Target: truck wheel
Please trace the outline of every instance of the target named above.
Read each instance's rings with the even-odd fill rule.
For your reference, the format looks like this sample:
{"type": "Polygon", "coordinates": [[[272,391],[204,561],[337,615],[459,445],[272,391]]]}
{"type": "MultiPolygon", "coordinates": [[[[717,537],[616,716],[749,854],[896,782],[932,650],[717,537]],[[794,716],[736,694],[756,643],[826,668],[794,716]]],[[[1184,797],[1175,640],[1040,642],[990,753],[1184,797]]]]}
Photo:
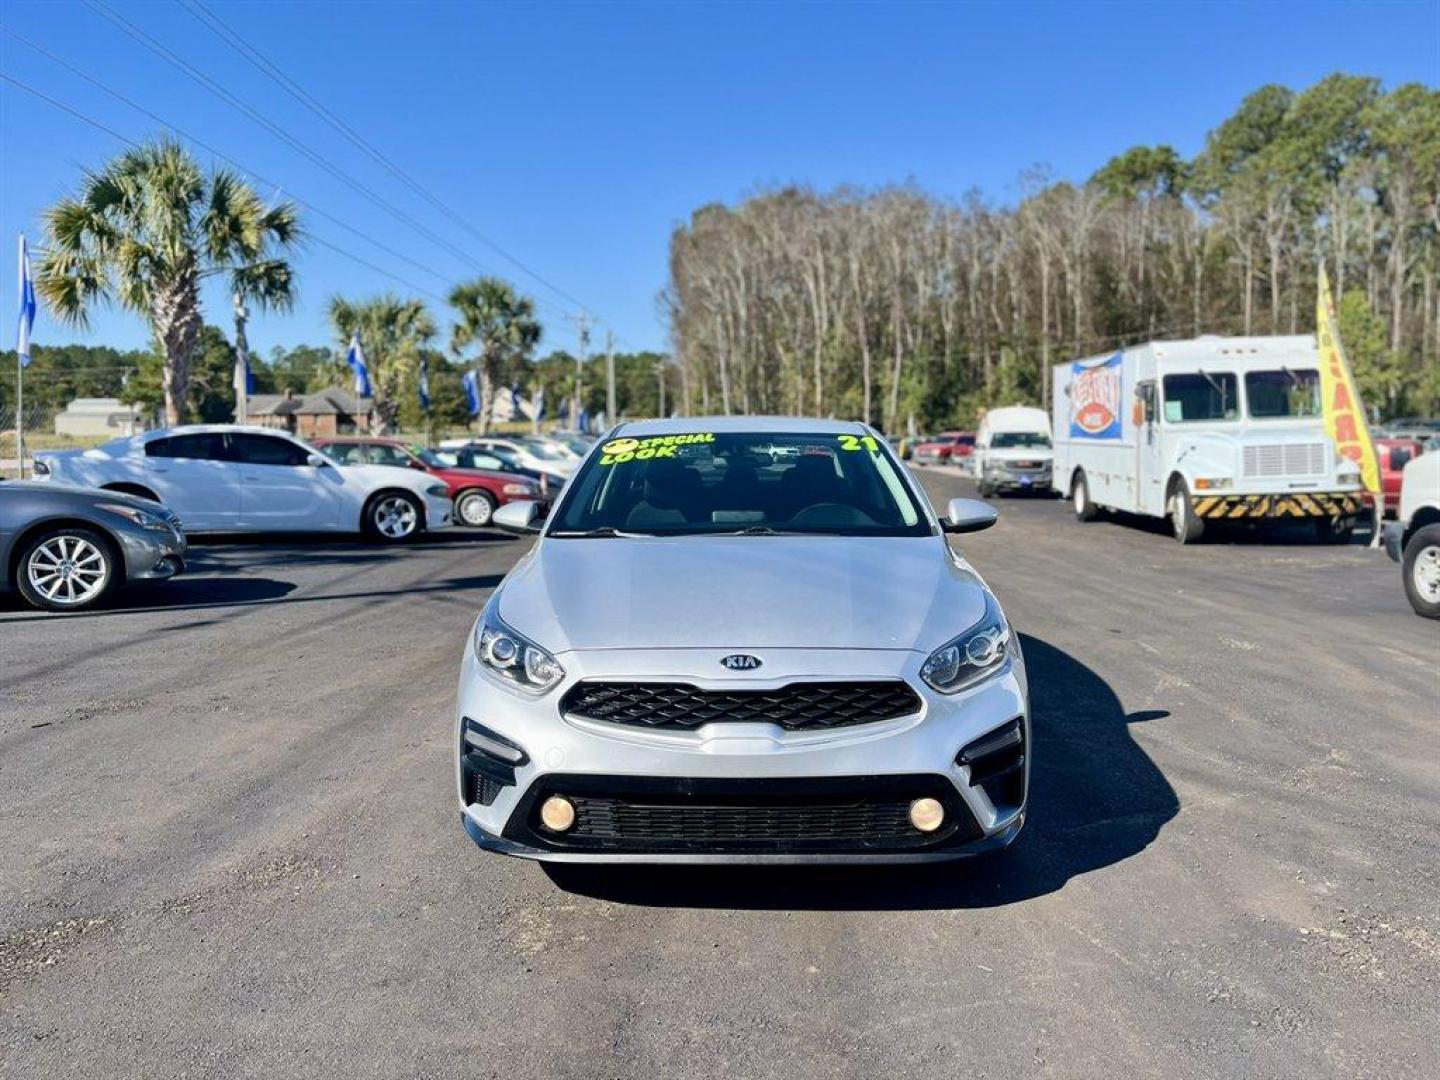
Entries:
{"type": "Polygon", "coordinates": [[[490,523],[495,507],[495,500],[487,492],[480,489],[469,489],[461,494],[455,503],[455,514],[468,527],[484,527],[490,523]]]}
{"type": "Polygon", "coordinates": [[[1091,501],[1088,490],[1088,483],[1082,470],[1077,475],[1073,483],[1072,497],[1076,519],[1082,522],[1089,522],[1095,520],[1099,513],[1099,508],[1091,501]]]}
{"type": "Polygon", "coordinates": [[[1418,615],[1433,619],[1440,619],[1440,524],[1432,524],[1420,529],[1405,546],[1402,561],[1404,587],[1411,606],[1418,615]]]}
{"type": "Polygon", "coordinates": [[[1182,544],[1190,544],[1199,541],[1204,534],[1205,522],[1195,513],[1187,486],[1183,480],[1177,479],[1171,489],[1168,508],[1175,539],[1182,544]]]}

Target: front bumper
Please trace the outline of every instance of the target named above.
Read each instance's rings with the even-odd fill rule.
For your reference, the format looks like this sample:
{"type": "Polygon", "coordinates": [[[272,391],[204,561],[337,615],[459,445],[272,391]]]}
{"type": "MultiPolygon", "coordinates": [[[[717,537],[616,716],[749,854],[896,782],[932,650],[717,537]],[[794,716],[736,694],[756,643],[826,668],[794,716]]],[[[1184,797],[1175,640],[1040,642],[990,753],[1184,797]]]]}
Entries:
{"type": "Polygon", "coordinates": [[[438,497],[425,494],[425,519],[426,529],[431,531],[455,525],[453,502],[447,497],[438,497]]]}
{"type": "Polygon", "coordinates": [[[184,571],[188,545],[184,534],[176,529],[154,530],[137,527],[113,530],[122,548],[126,581],[164,580],[184,571]]]}
{"type": "Polygon", "coordinates": [[[1336,519],[1356,516],[1366,510],[1367,504],[1364,492],[1348,491],[1293,492],[1278,494],[1192,495],[1192,505],[1197,517],[1214,520],[1245,520],[1249,519],[1292,520],[1336,519]]]}
{"type": "Polygon", "coordinates": [[[985,473],[984,480],[998,491],[1037,491],[1049,493],[1051,488],[1052,470],[1048,469],[1029,471],[1021,471],[998,469],[991,469],[985,473]]]}
{"type": "Polygon", "coordinates": [[[795,863],[928,862],[976,855],[1009,845],[1023,826],[1028,789],[1030,728],[1022,658],[1018,653],[1001,675],[953,697],[932,692],[917,676],[925,655],[902,650],[765,650],[766,677],[697,677],[694,672],[716,670],[726,650],[693,649],[562,654],[567,676],[560,686],[537,700],[495,683],[481,671],[467,647],[461,675],[456,727],[456,777],[465,827],[482,849],[534,859],[563,862],[795,863]],[[654,730],[561,715],[559,704],[573,684],[581,680],[682,681],[707,690],[774,690],[792,683],[902,678],[922,697],[919,711],[909,716],[830,729],[791,731],[769,723],[714,722],[690,731],[654,730]],[[1020,755],[1004,788],[958,760],[962,750],[1012,722],[1023,734],[1020,755]],[[467,753],[466,717],[523,751],[523,762],[494,770],[467,753]],[[537,806],[551,793],[573,799],[583,821],[572,834],[549,834],[539,822],[537,806]],[[895,822],[915,797],[936,797],[946,809],[945,825],[933,834],[912,833],[895,822]],[[853,826],[856,816],[889,824],[872,832],[827,833],[818,823],[842,818],[853,826]],[[477,766],[504,782],[477,783],[477,766]]]}

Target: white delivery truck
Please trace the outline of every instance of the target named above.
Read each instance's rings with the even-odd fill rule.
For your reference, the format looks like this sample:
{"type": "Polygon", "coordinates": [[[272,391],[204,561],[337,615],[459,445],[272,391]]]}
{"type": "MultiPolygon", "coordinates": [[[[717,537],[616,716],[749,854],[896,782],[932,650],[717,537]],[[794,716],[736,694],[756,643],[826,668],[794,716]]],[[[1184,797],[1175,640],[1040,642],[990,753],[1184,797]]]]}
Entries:
{"type": "Polygon", "coordinates": [[[1052,481],[1052,446],[1050,418],[1043,408],[1011,406],[988,410],[981,418],[970,463],[971,470],[978,482],[980,494],[987,499],[1003,491],[1032,491],[1049,493],[1052,481]]]}
{"type": "Polygon", "coordinates": [[[1182,341],[1153,342],[1056,366],[1052,412],[1055,434],[1053,485],[1072,500],[1077,517],[1088,522],[1104,508],[1171,519],[1175,536],[1182,544],[1200,539],[1208,521],[1311,521],[1322,537],[1346,537],[1365,506],[1358,465],[1339,455],[1323,426],[1318,352],[1313,335],[1260,337],[1206,337],[1182,341]]]}

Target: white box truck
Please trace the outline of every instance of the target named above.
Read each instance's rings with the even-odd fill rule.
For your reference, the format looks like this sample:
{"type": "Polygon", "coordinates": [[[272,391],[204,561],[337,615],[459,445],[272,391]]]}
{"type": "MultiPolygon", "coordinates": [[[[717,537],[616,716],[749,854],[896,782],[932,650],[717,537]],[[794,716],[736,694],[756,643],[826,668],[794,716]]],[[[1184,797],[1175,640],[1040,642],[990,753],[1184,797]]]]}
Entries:
{"type": "Polygon", "coordinates": [[[1104,509],[1168,518],[1180,543],[1198,541],[1209,521],[1311,521],[1322,537],[1345,538],[1365,506],[1358,465],[1339,455],[1323,426],[1318,352],[1313,335],[1264,337],[1205,337],[1182,341],[1156,341],[1055,366],[1052,418],[1055,437],[1053,479],[1055,489],[1072,500],[1077,518],[1088,522],[1104,509]]]}

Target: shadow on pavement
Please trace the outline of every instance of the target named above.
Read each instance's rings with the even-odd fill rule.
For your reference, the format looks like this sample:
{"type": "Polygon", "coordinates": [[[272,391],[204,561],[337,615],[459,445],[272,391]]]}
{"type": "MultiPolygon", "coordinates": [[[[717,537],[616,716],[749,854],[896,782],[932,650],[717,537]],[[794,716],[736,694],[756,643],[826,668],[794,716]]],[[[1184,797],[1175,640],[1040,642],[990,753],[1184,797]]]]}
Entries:
{"type": "Polygon", "coordinates": [[[1015,903],[1060,890],[1072,878],[1118,863],[1143,851],[1178,810],[1178,798],[1163,774],[1131,737],[1129,725],[1168,717],[1164,710],[1128,713],[1103,678],[1068,654],[1038,638],[1021,635],[1031,689],[1034,750],[1027,825],[1010,850],[995,855],[930,866],[826,867],[644,867],[543,865],[554,883],[572,892],[616,902],[650,906],[776,910],[914,910],[988,907],[1015,903]]]}

